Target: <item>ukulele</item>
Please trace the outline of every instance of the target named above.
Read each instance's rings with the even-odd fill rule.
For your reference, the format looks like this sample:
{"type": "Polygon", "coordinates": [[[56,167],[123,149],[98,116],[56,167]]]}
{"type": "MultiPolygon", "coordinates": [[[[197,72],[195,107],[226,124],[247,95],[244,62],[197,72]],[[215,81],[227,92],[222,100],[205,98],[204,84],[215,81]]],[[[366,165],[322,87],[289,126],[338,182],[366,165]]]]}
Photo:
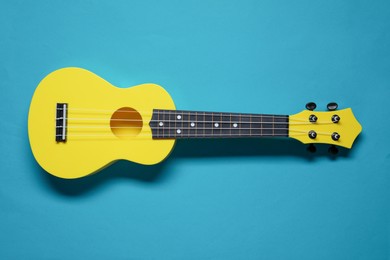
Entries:
{"type": "Polygon", "coordinates": [[[69,179],[83,177],[96,172],[116,161],[122,159],[145,165],[157,164],[166,158],[173,148],[176,139],[197,138],[238,138],[261,137],[288,137],[310,145],[309,150],[314,151],[314,143],[332,144],[330,151],[334,154],[337,150],[336,146],[351,148],[354,141],[363,128],[355,118],[350,108],[336,111],[337,103],[328,103],[328,111],[312,111],[317,107],[312,101],[306,105],[307,110],[293,115],[282,115],[189,111],[177,110],[171,97],[162,87],[155,84],[143,84],[128,88],[117,88],[88,70],[71,67],[57,70],[49,74],[38,85],[31,102],[28,119],[28,132],[31,148],[34,156],[43,169],[55,176],[69,179]]]}

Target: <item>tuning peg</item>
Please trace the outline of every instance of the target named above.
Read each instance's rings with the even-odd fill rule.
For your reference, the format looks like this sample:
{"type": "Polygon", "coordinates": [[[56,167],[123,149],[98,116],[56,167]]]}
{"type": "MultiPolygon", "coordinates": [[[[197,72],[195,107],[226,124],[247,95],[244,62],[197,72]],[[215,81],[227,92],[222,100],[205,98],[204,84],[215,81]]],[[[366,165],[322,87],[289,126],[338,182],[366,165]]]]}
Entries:
{"type": "Polygon", "coordinates": [[[330,102],[329,104],[328,102],[327,108],[329,111],[333,111],[337,109],[338,108],[338,104],[334,102],[330,102]]]}
{"type": "Polygon", "coordinates": [[[316,103],[312,102],[310,102],[306,104],[306,109],[307,109],[311,111],[314,111],[312,110],[316,109],[317,105],[316,107],[316,103]]]}
{"type": "Polygon", "coordinates": [[[315,139],[317,137],[317,133],[313,130],[309,131],[308,135],[310,139],[315,139]]]}
{"type": "Polygon", "coordinates": [[[329,153],[333,155],[335,155],[339,152],[338,148],[334,145],[331,145],[328,150],[329,153]]]}
{"type": "Polygon", "coordinates": [[[337,141],[340,139],[340,134],[339,134],[336,132],[332,133],[331,136],[332,140],[337,141]]]}
{"type": "Polygon", "coordinates": [[[316,115],[313,114],[309,116],[309,120],[312,124],[313,123],[317,122],[318,119],[316,115]]]}
{"type": "Polygon", "coordinates": [[[316,148],[314,145],[315,144],[311,144],[307,147],[307,151],[311,153],[315,153],[317,149],[316,148]]]}
{"type": "Polygon", "coordinates": [[[334,123],[338,123],[340,120],[341,119],[340,116],[336,115],[333,115],[331,118],[332,122],[334,123]]]}

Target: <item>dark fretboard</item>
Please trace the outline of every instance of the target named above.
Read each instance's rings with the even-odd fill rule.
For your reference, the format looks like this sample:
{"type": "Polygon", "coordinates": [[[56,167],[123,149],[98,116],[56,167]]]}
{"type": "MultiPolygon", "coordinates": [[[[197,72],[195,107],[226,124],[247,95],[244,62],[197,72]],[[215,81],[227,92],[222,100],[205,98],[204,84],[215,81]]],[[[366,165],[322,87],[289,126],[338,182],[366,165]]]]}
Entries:
{"type": "Polygon", "coordinates": [[[223,138],[250,137],[271,137],[273,136],[284,137],[288,136],[288,127],[289,117],[285,115],[246,114],[240,113],[199,112],[195,111],[171,110],[166,110],[154,109],[152,118],[149,124],[152,131],[153,139],[200,138],[212,138],[210,137],[223,138]]]}

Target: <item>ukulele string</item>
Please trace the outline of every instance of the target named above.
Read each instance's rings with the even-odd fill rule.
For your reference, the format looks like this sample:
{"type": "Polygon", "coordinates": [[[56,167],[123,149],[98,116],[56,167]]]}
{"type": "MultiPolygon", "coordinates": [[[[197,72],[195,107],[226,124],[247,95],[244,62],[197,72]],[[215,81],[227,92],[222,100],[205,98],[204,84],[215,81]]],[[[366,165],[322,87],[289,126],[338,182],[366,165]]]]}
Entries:
{"type": "MultiPolygon", "coordinates": [[[[237,131],[242,130],[288,130],[291,132],[296,132],[306,134],[306,131],[302,130],[295,129],[281,128],[243,128],[239,129],[235,128],[226,128],[223,130],[231,130],[233,129],[237,131]]],[[[220,132],[221,133],[217,133],[213,132],[210,134],[215,135],[219,135],[217,134],[224,135],[240,135],[243,133],[232,133],[230,132],[229,134],[220,132]]],[[[199,129],[199,131],[215,129],[213,128],[201,128],[203,129],[199,129]]],[[[180,130],[186,130],[191,129],[193,128],[180,128],[180,130]]],[[[319,132],[317,134],[329,134],[331,133],[319,132]]],[[[172,129],[176,130],[176,128],[175,128],[172,127],[168,129],[172,130],[172,129]]],[[[152,136],[153,135],[149,133],[145,134],[148,135],[152,136]]],[[[138,127],[134,127],[132,128],[136,128],[138,127]]],[[[103,130],[107,130],[109,129],[105,129],[103,130]]],[[[140,134],[136,134],[137,136],[140,134]]],[[[63,135],[59,135],[57,136],[61,136],[63,135]]]]}
{"type": "MultiPolygon", "coordinates": [[[[298,133],[307,134],[307,131],[298,129],[280,128],[243,128],[239,129],[235,128],[231,128],[217,129],[217,130],[214,128],[200,128],[202,129],[198,129],[198,131],[210,130],[214,130],[218,131],[219,129],[221,135],[239,135],[242,133],[230,133],[232,132],[226,133],[222,133],[222,130],[237,130],[235,131],[244,130],[273,130],[271,131],[280,130],[287,130],[290,132],[294,132],[298,133]]],[[[330,132],[317,132],[317,134],[322,135],[329,135],[332,133],[330,132]]],[[[190,128],[179,128],[181,130],[194,130],[196,129],[190,128]]],[[[171,127],[166,129],[173,130],[177,130],[178,128],[175,128],[171,127]]],[[[216,133],[213,131],[212,131],[211,135],[218,135],[218,133],[216,133]]],[[[134,129],[138,129],[140,128],[134,127],[130,127],[134,129]]],[[[108,129],[102,129],[105,130],[110,130],[108,129]]],[[[150,134],[148,133],[148,135],[152,135],[150,134]]],[[[179,136],[181,135],[179,134],[178,134],[179,136]]],[[[251,133],[254,134],[256,133],[251,133]]]]}
{"type": "MultiPolygon", "coordinates": [[[[131,138],[126,138],[126,140],[162,140],[171,139],[206,138],[216,138],[220,137],[223,138],[246,137],[251,137],[255,138],[264,137],[288,137],[284,134],[273,134],[258,136],[256,136],[248,134],[235,134],[219,136],[214,134],[215,135],[210,135],[204,134],[206,135],[190,136],[183,135],[177,136],[164,137],[159,138],[155,138],[150,134],[127,135],[125,134],[121,135],[105,134],[73,134],[71,135],[67,135],[67,137],[71,139],[78,138],[84,138],[88,139],[91,137],[99,137],[99,138],[103,137],[115,139],[120,140],[124,140],[120,138],[123,137],[133,137],[131,138]]],[[[289,137],[305,135],[304,133],[300,134],[297,134],[289,135],[289,137]]]]}
{"type": "MultiPolygon", "coordinates": [[[[239,120],[235,121],[226,122],[222,121],[212,121],[192,120],[194,121],[188,120],[182,120],[178,121],[172,120],[154,120],[152,121],[157,122],[161,121],[167,123],[175,123],[179,124],[184,123],[206,123],[231,124],[235,124],[233,123],[242,124],[262,124],[295,125],[311,125],[314,123],[308,122],[267,122],[262,121],[260,122],[252,122],[254,121],[247,122],[243,122],[239,120]]],[[[78,124],[78,122],[83,121],[88,121],[88,123],[94,123],[93,121],[104,121],[102,122],[95,122],[95,125],[96,124],[100,123],[101,124],[107,124],[107,121],[133,122],[142,122],[145,120],[135,119],[129,119],[125,118],[121,119],[115,118],[116,119],[106,118],[85,118],[69,117],[68,119],[67,117],[68,124],[72,123],[74,124],[78,124]]],[[[316,124],[335,124],[331,121],[317,121],[316,124]]],[[[148,125],[150,124],[146,123],[142,125],[148,125]]]]}
{"type": "MultiPolygon", "coordinates": [[[[276,133],[270,134],[255,135],[247,133],[246,134],[242,133],[219,133],[220,135],[216,133],[208,133],[210,134],[204,132],[195,136],[190,136],[190,131],[186,137],[186,134],[178,134],[177,136],[174,131],[173,133],[165,133],[166,135],[172,134],[176,135],[174,136],[170,137],[173,139],[180,138],[196,138],[221,137],[225,138],[234,137],[272,137],[277,136],[286,137],[286,134],[280,134],[276,133]]],[[[71,138],[76,137],[107,137],[111,138],[124,137],[132,137],[131,140],[144,139],[152,140],[149,138],[154,138],[152,133],[128,134],[118,134],[114,135],[113,133],[105,134],[96,134],[86,133],[84,134],[69,134],[66,136],[71,138]]],[[[306,131],[295,129],[288,129],[289,131],[288,137],[290,137],[306,135],[307,133],[306,131]]],[[[323,135],[328,136],[332,134],[329,132],[317,132],[318,135],[323,135]]],[[[279,129],[280,130],[287,130],[285,129],[276,128],[275,130],[279,129]]],[[[60,134],[55,136],[61,136],[60,134]]],[[[159,138],[156,139],[159,140],[159,138]]]]}
{"type": "MultiPolygon", "coordinates": [[[[160,109],[155,109],[147,110],[141,111],[143,110],[107,110],[79,108],[68,108],[65,110],[70,111],[76,111],[90,113],[108,114],[112,114],[116,112],[121,113],[132,113],[147,114],[152,115],[154,110],[156,110],[156,114],[158,114],[158,111],[162,111],[165,114],[173,114],[177,115],[179,111],[184,113],[182,114],[198,113],[198,115],[205,114],[223,114],[244,115],[248,115],[257,116],[254,114],[238,113],[228,112],[209,112],[205,111],[205,112],[201,111],[201,112],[185,110],[160,109]]],[[[271,115],[257,115],[258,116],[271,117],[273,116],[271,115]]],[[[63,108],[57,108],[57,110],[63,110],[63,108]]]]}
{"type": "MultiPolygon", "coordinates": [[[[67,111],[79,111],[79,113],[85,113],[81,111],[84,111],[88,114],[92,114],[97,113],[101,114],[126,113],[135,113],[140,114],[144,116],[151,116],[154,114],[159,115],[159,111],[163,111],[164,115],[169,114],[178,115],[178,111],[174,110],[165,110],[163,109],[159,110],[155,113],[152,111],[142,111],[134,110],[136,111],[120,110],[101,110],[97,109],[75,108],[67,108],[67,111]]],[[[252,118],[266,118],[285,119],[287,116],[269,115],[263,115],[234,113],[220,112],[206,112],[184,111],[180,111],[184,115],[190,115],[191,112],[194,117],[193,113],[198,113],[197,116],[223,116],[227,117],[232,116],[246,116],[252,118]]],[[[296,121],[301,121],[305,122],[305,120],[292,119],[296,121]]],[[[57,110],[64,110],[61,108],[57,108],[57,110]]],[[[76,112],[72,112],[73,114],[76,112]]]]}
{"type": "MultiPolygon", "coordinates": [[[[66,119],[83,120],[104,120],[123,121],[142,121],[144,120],[136,119],[120,118],[102,117],[97,118],[91,117],[85,117],[87,118],[79,117],[70,117],[66,119]]],[[[250,115],[252,116],[246,116],[246,118],[251,118],[249,119],[258,118],[265,118],[284,119],[289,118],[289,121],[291,121],[306,122],[306,120],[294,119],[290,118],[287,116],[256,116],[250,115]]],[[[230,115],[223,115],[222,116],[218,115],[212,115],[215,117],[219,116],[222,117],[230,117],[230,115]]],[[[174,121],[173,119],[169,120],[165,119],[161,119],[159,120],[167,121],[174,121]]],[[[152,117],[152,114],[147,115],[145,114],[141,114],[144,116],[152,117]]],[[[192,120],[194,121],[203,122],[208,122],[206,121],[192,120]]],[[[181,120],[179,121],[175,121],[178,122],[182,122],[186,120],[181,120]]],[[[209,116],[213,116],[211,115],[206,115],[209,116]]],[[[237,116],[235,115],[231,115],[232,116],[237,116]]],[[[193,121],[187,120],[191,122],[193,121]]],[[[258,122],[254,122],[252,123],[256,123],[258,122]]],[[[154,120],[157,121],[159,121],[158,120],[154,120]]]]}
{"type": "MultiPolygon", "coordinates": [[[[187,127],[163,127],[165,128],[160,128],[155,130],[170,129],[175,129],[188,130],[186,129],[192,130],[196,130],[196,129],[200,130],[204,129],[209,130],[213,129],[216,130],[243,130],[251,130],[249,129],[256,130],[268,130],[266,129],[273,130],[289,130],[289,128],[264,128],[266,127],[260,128],[254,128],[256,127],[248,128],[237,128],[231,127],[227,128],[203,127],[199,128],[187,127]]],[[[90,127],[86,126],[84,127],[66,127],[64,128],[71,129],[108,129],[138,129],[142,128],[141,126],[137,127],[138,126],[120,127],[111,127],[107,126],[97,127],[90,127]]],[[[57,128],[63,128],[62,126],[58,126],[57,128]]]]}

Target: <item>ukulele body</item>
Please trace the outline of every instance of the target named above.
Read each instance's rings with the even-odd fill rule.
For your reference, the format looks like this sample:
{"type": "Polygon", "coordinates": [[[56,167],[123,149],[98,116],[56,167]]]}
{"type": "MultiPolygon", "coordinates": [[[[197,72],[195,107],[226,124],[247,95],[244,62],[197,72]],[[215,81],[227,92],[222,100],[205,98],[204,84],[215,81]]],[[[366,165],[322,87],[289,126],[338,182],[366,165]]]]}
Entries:
{"type": "Polygon", "coordinates": [[[93,173],[102,169],[117,160],[124,159],[137,163],[147,165],[159,163],[169,155],[175,143],[175,139],[153,140],[149,124],[154,108],[158,108],[174,110],[175,106],[171,97],[163,88],[155,84],[144,84],[128,88],[117,88],[98,76],[86,70],[79,68],[65,68],[53,72],[44,78],[40,83],[35,92],[31,102],[28,119],[28,132],[32,151],[36,159],[45,170],[61,178],[79,178],[93,173]],[[57,128],[61,126],[56,123],[59,103],[66,104],[67,125],[66,130],[66,140],[60,141],[56,140],[57,128]]]}

